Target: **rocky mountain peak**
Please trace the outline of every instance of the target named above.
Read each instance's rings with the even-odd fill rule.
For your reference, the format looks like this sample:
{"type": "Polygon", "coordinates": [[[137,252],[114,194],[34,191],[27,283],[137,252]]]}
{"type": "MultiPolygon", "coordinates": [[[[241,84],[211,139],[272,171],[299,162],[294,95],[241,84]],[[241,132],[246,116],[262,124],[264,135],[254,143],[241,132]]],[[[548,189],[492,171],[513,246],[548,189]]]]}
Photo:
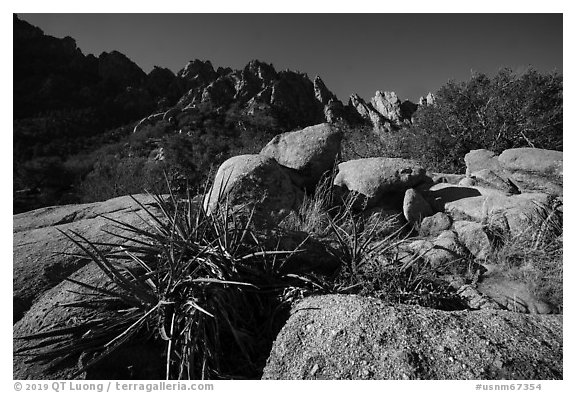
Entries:
{"type": "Polygon", "coordinates": [[[433,105],[435,101],[435,95],[430,92],[429,92],[426,97],[420,97],[418,104],[421,105],[433,105]]]}
{"type": "Polygon", "coordinates": [[[146,75],[136,64],[123,54],[117,51],[110,52],[103,52],[98,58],[98,73],[102,80],[117,84],[124,86],[132,86],[139,85],[145,79],[146,75]]]}
{"type": "Polygon", "coordinates": [[[411,123],[412,116],[419,106],[409,100],[401,101],[395,92],[378,90],[368,103],[362,99],[358,94],[351,94],[348,105],[348,109],[366,121],[372,123],[374,129],[377,133],[395,130],[411,123]]]}
{"type": "Polygon", "coordinates": [[[254,76],[263,81],[270,81],[277,78],[277,73],[272,65],[258,60],[251,60],[245,67],[243,71],[243,76],[254,76]]]}
{"type": "Polygon", "coordinates": [[[195,80],[200,79],[204,80],[215,79],[218,75],[214,68],[209,60],[204,61],[196,59],[188,62],[188,63],[177,75],[182,78],[188,80],[195,80]]]}
{"type": "Polygon", "coordinates": [[[315,95],[317,100],[324,105],[326,105],[332,100],[337,100],[336,96],[328,89],[320,77],[316,75],[313,82],[315,95]]]}
{"type": "Polygon", "coordinates": [[[377,90],[374,96],[371,100],[372,106],[383,116],[390,120],[394,123],[398,124],[401,122],[400,113],[400,101],[395,92],[381,91],[377,90]]]}

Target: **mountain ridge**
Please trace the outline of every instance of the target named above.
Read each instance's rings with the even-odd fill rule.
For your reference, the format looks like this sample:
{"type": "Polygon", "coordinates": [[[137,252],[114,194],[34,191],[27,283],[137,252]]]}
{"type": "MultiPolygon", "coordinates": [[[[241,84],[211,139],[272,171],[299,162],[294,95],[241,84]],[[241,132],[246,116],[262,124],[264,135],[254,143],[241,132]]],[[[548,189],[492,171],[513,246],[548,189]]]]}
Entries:
{"type": "Polygon", "coordinates": [[[376,116],[385,118],[386,128],[372,121],[370,115],[366,115],[349,102],[346,106],[332,93],[318,75],[312,80],[305,73],[290,70],[276,71],[271,64],[256,59],[249,62],[243,69],[235,70],[229,67],[219,67],[215,70],[210,60],[192,60],[176,73],[167,68],[155,66],[148,74],[125,55],[115,50],[101,53],[98,57],[90,54],[84,55],[72,37],[57,38],[47,35],[40,29],[20,19],[14,14],[15,118],[29,117],[46,110],[73,109],[105,102],[107,108],[121,112],[127,108],[129,100],[139,102],[139,107],[109,126],[116,126],[159,110],[175,107],[182,108],[192,103],[209,102],[216,107],[229,105],[233,102],[250,105],[246,112],[254,112],[259,106],[273,106],[289,128],[308,126],[325,120],[330,122],[345,121],[349,123],[361,119],[374,124],[375,130],[388,131],[399,127],[405,122],[410,122],[416,104],[409,105],[413,111],[400,110],[401,102],[393,92],[379,95],[379,90],[367,106],[376,116]],[[392,102],[386,102],[391,96],[392,102]]]}

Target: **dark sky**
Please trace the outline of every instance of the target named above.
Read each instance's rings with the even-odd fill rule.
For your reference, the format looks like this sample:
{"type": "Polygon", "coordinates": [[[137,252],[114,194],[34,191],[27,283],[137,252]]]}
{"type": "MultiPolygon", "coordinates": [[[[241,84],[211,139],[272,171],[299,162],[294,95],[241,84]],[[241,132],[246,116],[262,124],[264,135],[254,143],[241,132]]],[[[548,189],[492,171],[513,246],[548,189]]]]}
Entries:
{"type": "Polygon", "coordinates": [[[468,79],[472,70],[492,74],[502,67],[522,70],[530,65],[541,71],[562,71],[562,14],[19,14],[21,18],[43,29],[45,33],[57,37],[72,36],[85,54],[116,50],[124,53],[148,73],[155,64],[178,71],[191,59],[210,60],[215,67],[226,66],[241,68],[253,58],[274,64],[276,70],[289,69],[304,72],[311,76],[320,75],[328,87],[345,103],[350,94],[356,93],[365,98],[372,97],[377,89],[396,91],[400,98],[415,100],[429,91],[434,91],[450,79],[460,81],[468,79]]]}

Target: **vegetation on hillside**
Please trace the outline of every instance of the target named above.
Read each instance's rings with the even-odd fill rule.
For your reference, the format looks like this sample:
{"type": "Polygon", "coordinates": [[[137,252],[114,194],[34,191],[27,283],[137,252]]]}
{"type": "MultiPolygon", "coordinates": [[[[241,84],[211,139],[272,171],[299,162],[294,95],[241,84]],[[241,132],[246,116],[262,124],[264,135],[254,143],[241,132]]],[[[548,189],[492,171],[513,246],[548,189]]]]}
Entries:
{"type": "Polygon", "coordinates": [[[507,149],[521,147],[533,147],[563,151],[563,77],[556,73],[545,74],[532,69],[520,74],[513,72],[509,69],[503,69],[492,77],[479,73],[472,75],[469,81],[459,82],[450,81],[436,92],[434,105],[421,106],[415,114],[412,126],[384,135],[381,139],[375,138],[367,126],[350,131],[345,142],[344,156],[351,158],[381,156],[412,158],[419,161],[430,170],[448,173],[464,173],[465,167],[463,156],[472,149],[487,149],[499,153],[507,149]]]}
{"type": "MultiPolygon", "coordinates": [[[[163,172],[167,172],[174,188],[183,190],[186,185],[194,189],[199,187],[206,176],[228,158],[235,155],[257,153],[274,135],[287,130],[280,127],[277,119],[269,114],[246,115],[233,104],[226,112],[219,112],[208,106],[179,116],[176,123],[161,120],[144,127],[132,135],[133,123],[101,134],[97,128],[85,127],[87,117],[80,117],[77,123],[67,115],[16,121],[15,125],[14,176],[14,191],[27,189],[38,194],[30,203],[15,196],[15,212],[52,204],[90,202],[153,189],[165,192],[163,172]],[[163,160],[154,160],[153,150],[163,148],[163,160]]],[[[513,147],[535,147],[559,150],[563,149],[563,125],[562,76],[554,73],[543,74],[531,69],[520,75],[505,69],[492,77],[475,73],[468,82],[449,82],[437,92],[435,104],[419,107],[411,126],[381,135],[376,135],[369,126],[340,124],[344,131],[342,160],[375,156],[410,158],[420,161],[424,167],[436,172],[463,173],[465,169],[463,158],[469,150],[483,148],[498,152],[513,147]]]]}

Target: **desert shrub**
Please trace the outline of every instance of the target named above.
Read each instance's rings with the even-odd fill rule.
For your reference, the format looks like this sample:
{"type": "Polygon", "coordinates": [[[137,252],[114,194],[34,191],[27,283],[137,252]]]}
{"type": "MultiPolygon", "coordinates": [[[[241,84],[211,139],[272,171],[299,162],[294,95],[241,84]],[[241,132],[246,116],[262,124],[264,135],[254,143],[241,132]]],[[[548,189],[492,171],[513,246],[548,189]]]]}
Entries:
{"type": "Polygon", "coordinates": [[[164,171],[167,169],[164,164],[160,162],[148,161],[148,158],[129,157],[121,158],[109,155],[101,158],[95,163],[93,169],[78,186],[78,191],[82,202],[88,202],[101,201],[120,196],[132,194],[137,194],[155,190],[159,192],[166,192],[166,187],[164,171]]]}
{"type": "Polygon", "coordinates": [[[385,133],[376,133],[368,126],[354,126],[346,130],[343,145],[343,156],[345,160],[359,158],[381,156],[416,159],[430,170],[440,172],[463,173],[465,169],[464,155],[474,149],[487,149],[499,153],[506,149],[520,147],[533,147],[557,150],[563,150],[563,77],[557,73],[543,74],[531,69],[521,74],[515,73],[508,69],[504,69],[492,77],[476,72],[470,80],[459,83],[450,81],[436,92],[434,104],[421,106],[415,114],[412,126],[385,133]]]}
{"type": "Polygon", "coordinates": [[[520,147],[534,147],[558,150],[562,150],[563,110],[563,85],[562,76],[556,73],[543,74],[531,69],[521,74],[515,73],[508,69],[503,69],[492,77],[479,73],[474,74],[469,81],[458,83],[452,81],[443,86],[436,94],[435,104],[421,107],[416,113],[412,129],[416,136],[411,156],[424,155],[423,161],[430,162],[430,168],[439,171],[464,170],[463,156],[470,150],[484,148],[499,153],[506,149],[520,147]]]}

